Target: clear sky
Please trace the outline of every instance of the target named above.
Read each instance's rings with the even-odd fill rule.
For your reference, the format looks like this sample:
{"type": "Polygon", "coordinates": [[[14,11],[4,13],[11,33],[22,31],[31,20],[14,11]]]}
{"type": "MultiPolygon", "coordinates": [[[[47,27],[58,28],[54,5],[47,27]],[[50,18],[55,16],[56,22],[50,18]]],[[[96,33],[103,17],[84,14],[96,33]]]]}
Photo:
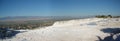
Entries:
{"type": "Polygon", "coordinates": [[[114,15],[120,15],[120,0],[0,0],[0,16],[79,16],[94,15],[107,15],[109,14],[114,15]]]}

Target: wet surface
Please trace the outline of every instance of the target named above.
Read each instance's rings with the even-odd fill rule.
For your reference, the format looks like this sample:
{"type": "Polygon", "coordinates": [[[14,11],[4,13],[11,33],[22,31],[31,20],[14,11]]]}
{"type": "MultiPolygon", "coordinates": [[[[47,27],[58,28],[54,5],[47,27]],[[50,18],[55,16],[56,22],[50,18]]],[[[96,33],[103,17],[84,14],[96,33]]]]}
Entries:
{"type": "Polygon", "coordinates": [[[107,36],[103,39],[102,40],[100,36],[97,36],[99,40],[100,41],[120,41],[120,33],[119,35],[120,31],[120,28],[107,28],[100,30],[103,31],[105,33],[109,33],[110,35],[111,36],[107,36]],[[114,37],[115,35],[116,37],[117,38],[114,37]]]}
{"type": "Polygon", "coordinates": [[[22,32],[19,31],[12,30],[5,28],[0,28],[0,39],[2,39],[11,38],[15,36],[17,34],[22,32]]]}

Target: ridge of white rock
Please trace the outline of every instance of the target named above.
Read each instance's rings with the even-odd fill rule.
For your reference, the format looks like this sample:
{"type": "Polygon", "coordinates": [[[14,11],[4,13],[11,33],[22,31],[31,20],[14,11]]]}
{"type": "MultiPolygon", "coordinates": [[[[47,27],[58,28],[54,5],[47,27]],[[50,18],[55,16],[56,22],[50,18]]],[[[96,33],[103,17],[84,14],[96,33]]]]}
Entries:
{"type": "Polygon", "coordinates": [[[100,18],[102,19],[98,18],[89,18],[87,19],[79,19],[75,20],[63,21],[59,21],[54,23],[53,26],[63,26],[72,25],[83,24],[93,22],[99,21],[104,19],[100,18]]]}
{"type": "Polygon", "coordinates": [[[106,28],[108,27],[100,26],[99,23],[108,23],[105,21],[108,21],[108,19],[96,18],[89,18],[87,19],[83,19],[73,20],[65,21],[55,22],[53,26],[51,26],[43,28],[32,30],[30,30],[27,32],[17,34],[16,36],[10,39],[6,39],[2,41],[94,41],[98,40],[97,36],[99,36],[103,39],[105,37],[110,35],[107,33],[103,33],[105,32],[100,31],[100,29],[106,28]],[[91,23],[96,23],[96,25],[91,25],[91,23]]]}

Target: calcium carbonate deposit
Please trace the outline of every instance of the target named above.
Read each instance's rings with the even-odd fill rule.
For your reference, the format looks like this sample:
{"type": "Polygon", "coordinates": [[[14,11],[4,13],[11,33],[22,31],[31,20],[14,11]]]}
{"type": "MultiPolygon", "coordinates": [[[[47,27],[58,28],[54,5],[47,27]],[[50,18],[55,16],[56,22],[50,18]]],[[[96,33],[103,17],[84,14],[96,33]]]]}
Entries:
{"type": "Polygon", "coordinates": [[[40,28],[32,30],[27,30],[27,32],[19,33],[15,36],[9,39],[0,40],[3,41],[95,41],[99,40],[97,36],[98,36],[102,37],[100,38],[103,39],[107,36],[111,36],[110,35],[109,33],[104,33],[106,32],[101,31],[101,29],[108,28],[120,28],[120,23],[119,25],[120,21],[120,18],[109,18],[105,19],[101,18],[90,18],[86,19],[81,19],[75,20],[63,21],[59,21],[54,23],[53,26],[46,27],[44,28],[40,28]]]}

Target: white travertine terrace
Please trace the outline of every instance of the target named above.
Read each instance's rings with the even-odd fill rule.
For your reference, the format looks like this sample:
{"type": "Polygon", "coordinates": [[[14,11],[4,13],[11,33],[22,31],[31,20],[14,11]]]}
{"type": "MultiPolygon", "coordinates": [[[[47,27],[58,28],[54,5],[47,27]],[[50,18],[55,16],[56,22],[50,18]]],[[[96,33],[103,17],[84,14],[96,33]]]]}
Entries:
{"type": "Polygon", "coordinates": [[[99,39],[95,36],[100,36],[102,39],[107,36],[109,36],[109,34],[107,33],[103,33],[105,32],[100,31],[100,29],[107,28],[120,28],[120,25],[109,27],[109,22],[114,23],[115,22],[119,23],[118,22],[120,23],[120,18],[115,18],[117,19],[113,18],[109,19],[97,18],[90,18],[86,19],[80,19],[76,20],[62,21],[58,22],[60,21],[54,23],[53,26],[49,26],[49,27],[42,28],[31,30],[27,30],[27,32],[17,34],[16,36],[10,39],[6,39],[2,41],[95,41],[99,39]],[[92,24],[93,23],[95,24],[92,24]]]}

